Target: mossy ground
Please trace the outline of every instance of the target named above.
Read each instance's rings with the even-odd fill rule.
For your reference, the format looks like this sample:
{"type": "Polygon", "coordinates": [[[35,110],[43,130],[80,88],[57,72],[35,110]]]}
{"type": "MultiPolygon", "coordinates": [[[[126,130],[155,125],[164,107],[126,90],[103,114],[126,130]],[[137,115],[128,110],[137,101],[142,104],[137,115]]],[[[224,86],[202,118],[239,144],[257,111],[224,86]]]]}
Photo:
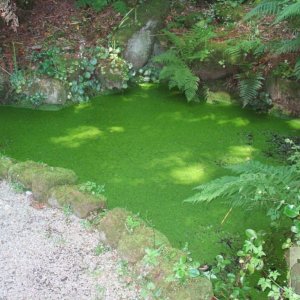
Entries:
{"type": "Polygon", "coordinates": [[[82,181],[91,180],[105,185],[109,208],[120,206],[139,214],[166,235],[174,247],[181,247],[187,241],[195,256],[202,262],[210,262],[218,253],[229,251],[231,243],[240,235],[244,236],[244,230],[250,227],[254,229],[269,228],[264,212],[234,209],[222,226],[221,222],[229,209],[227,205],[215,202],[210,205],[192,205],[182,201],[193,194],[192,188],[201,183],[225,174],[224,163],[235,163],[251,158],[272,163],[271,159],[263,155],[263,150],[267,148],[266,140],[271,132],[283,134],[299,135],[300,120],[282,120],[256,114],[232,105],[187,104],[182,96],[162,88],[145,86],[130,90],[123,94],[98,97],[89,103],[66,108],[56,112],[0,107],[0,152],[22,161],[27,160],[41,161],[53,166],[69,168],[75,171],[82,181]]]}

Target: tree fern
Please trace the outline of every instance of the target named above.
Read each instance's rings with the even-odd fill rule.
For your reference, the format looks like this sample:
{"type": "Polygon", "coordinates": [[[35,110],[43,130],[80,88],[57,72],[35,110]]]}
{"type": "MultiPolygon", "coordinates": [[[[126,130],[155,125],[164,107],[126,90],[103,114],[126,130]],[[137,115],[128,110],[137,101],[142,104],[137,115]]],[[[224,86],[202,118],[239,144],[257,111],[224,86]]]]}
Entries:
{"type": "Polygon", "coordinates": [[[199,192],[185,201],[194,203],[203,202],[209,202],[220,199],[225,201],[232,206],[245,206],[250,207],[258,205],[268,206],[277,205],[283,200],[293,203],[297,202],[298,189],[300,182],[300,175],[296,167],[290,166],[268,166],[255,161],[247,161],[249,162],[227,167],[238,176],[225,176],[207,183],[201,185],[195,188],[199,192]]]}
{"type": "Polygon", "coordinates": [[[253,100],[258,97],[259,93],[259,91],[262,87],[264,78],[260,72],[256,73],[248,73],[250,72],[242,74],[238,74],[234,77],[238,80],[238,87],[240,96],[243,102],[244,107],[245,106],[251,102],[253,100]]]}

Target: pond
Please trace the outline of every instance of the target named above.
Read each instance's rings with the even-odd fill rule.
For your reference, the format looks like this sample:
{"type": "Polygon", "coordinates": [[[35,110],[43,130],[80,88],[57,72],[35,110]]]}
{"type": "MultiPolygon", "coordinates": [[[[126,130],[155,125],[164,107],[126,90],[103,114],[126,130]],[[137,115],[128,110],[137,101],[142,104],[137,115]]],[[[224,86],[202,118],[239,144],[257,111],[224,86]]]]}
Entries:
{"type": "Polygon", "coordinates": [[[221,225],[230,207],[224,203],[215,202],[210,205],[192,205],[182,201],[193,194],[193,188],[202,183],[227,173],[223,166],[229,163],[235,163],[253,159],[272,163],[272,159],[263,154],[270,145],[266,142],[272,133],[300,135],[300,120],[283,120],[257,114],[229,104],[188,104],[182,96],[163,87],[148,86],[129,90],[123,94],[97,97],[88,103],[70,107],[57,111],[41,111],[8,107],[0,107],[0,151],[19,160],[31,160],[44,162],[50,165],[70,168],[77,172],[81,181],[94,181],[100,184],[105,184],[105,194],[110,208],[120,206],[139,214],[156,228],[164,233],[175,247],[183,247],[186,241],[195,256],[202,262],[209,262],[218,254],[229,250],[231,242],[243,235],[246,228],[260,229],[268,227],[269,222],[262,211],[253,211],[234,209],[221,225]]]}

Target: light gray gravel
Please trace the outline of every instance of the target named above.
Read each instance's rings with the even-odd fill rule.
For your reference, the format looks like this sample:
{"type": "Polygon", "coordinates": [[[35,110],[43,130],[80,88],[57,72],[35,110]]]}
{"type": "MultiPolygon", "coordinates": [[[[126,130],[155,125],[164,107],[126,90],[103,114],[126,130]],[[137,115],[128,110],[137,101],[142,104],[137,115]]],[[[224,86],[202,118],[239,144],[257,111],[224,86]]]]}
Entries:
{"type": "Polygon", "coordinates": [[[46,208],[39,210],[30,206],[30,201],[25,194],[17,194],[4,182],[0,182],[0,300],[46,300],[50,299],[69,300],[93,300],[97,299],[114,300],[124,299],[129,300],[139,299],[138,294],[139,287],[132,281],[128,285],[120,276],[120,261],[116,251],[107,251],[99,255],[94,254],[98,243],[98,233],[89,231],[83,227],[81,221],[74,216],[67,217],[63,212],[50,208],[46,208]]]}

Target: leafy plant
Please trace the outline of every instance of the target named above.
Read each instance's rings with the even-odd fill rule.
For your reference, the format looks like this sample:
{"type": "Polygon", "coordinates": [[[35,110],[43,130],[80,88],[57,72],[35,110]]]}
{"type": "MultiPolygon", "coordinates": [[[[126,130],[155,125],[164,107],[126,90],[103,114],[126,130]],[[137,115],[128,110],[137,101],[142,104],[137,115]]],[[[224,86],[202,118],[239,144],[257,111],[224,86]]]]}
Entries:
{"type": "Polygon", "coordinates": [[[86,181],[88,182],[82,183],[79,187],[79,189],[80,191],[89,193],[94,196],[98,197],[102,196],[105,191],[105,185],[98,185],[97,183],[90,181],[86,181]]]}
{"type": "Polygon", "coordinates": [[[141,222],[139,220],[132,216],[128,216],[125,223],[125,226],[129,233],[132,233],[133,232],[135,228],[139,227],[141,224],[141,222]]]}
{"type": "Polygon", "coordinates": [[[238,74],[234,77],[238,80],[238,87],[240,96],[243,102],[244,107],[255,100],[259,95],[259,92],[263,85],[264,78],[260,72],[256,73],[252,72],[246,72],[248,73],[238,74]]]}
{"type": "Polygon", "coordinates": [[[81,8],[90,7],[96,11],[99,12],[101,11],[109,5],[112,4],[115,10],[120,13],[125,15],[128,10],[128,8],[125,2],[121,0],[77,0],[76,3],[78,7],[83,7],[81,8]]]}
{"type": "Polygon", "coordinates": [[[161,70],[160,77],[161,80],[168,80],[170,89],[176,87],[185,94],[188,101],[197,100],[197,92],[199,84],[199,78],[192,72],[191,68],[193,61],[205,61],[211,53],[207,46],[208,41],[214,36],[213,30],[202,22],[198,22],[189,32],[182,36],[178,36],[172,32],[164,31],[164,33],[172,45],[172,49],[154,58],[154,61],[164,65],[163,69],[161,70]]]}
{"type": "MultiPolygon", "coordinates": [[[[287,22],[289,26],[294,32],[294,37],[288,40],[280,41],[279,43],[275,43],[275,47],[272,47],[276,54],[290,53],[293,52],[298,53],[300,50],[300,32],[299,28],[300,6],[300,2],[291,0],[284,1],[272,0],[265,0],[260,3],[246,15],[245,20],[256,17],[263,17],[266,15],[273,15],[275,19],[273,25],[282,22],[287,22]]],[[[295,76],[299,79],[298,58],[297,62],[295,66],[295,76]]]]}

